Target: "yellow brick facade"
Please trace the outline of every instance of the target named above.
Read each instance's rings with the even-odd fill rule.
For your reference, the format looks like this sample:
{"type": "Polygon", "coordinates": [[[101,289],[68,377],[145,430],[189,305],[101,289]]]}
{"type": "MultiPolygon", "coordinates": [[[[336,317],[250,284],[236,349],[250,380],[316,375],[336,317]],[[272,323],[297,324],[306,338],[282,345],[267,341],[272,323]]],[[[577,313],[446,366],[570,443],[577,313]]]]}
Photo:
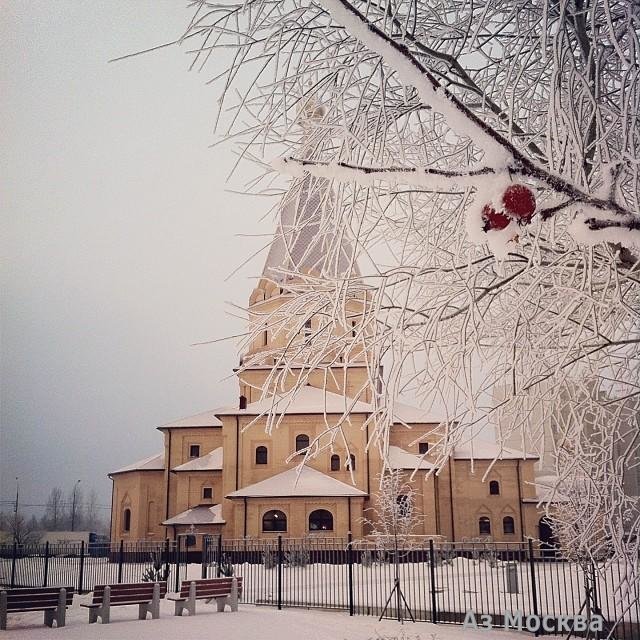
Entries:
{"type": "MultiPolygon", "coordinates": [[[[239,393],[229,407],[158,428],[164,437],[164,453],[156,460],[113,473],[112,540],[158,540],[188,531],[200,533],[221,533],[228,538],[270,538],[278,533],[262,530],[265,513],[276,510],[286,517],[287,526],[281,533],[286,536],[327,535],[345,537],[349,531],[357,538],[366,535],[379,499],[378,482],[384,465],[377,446],[367,447],[370,437],[369,410],[355,410],[343,427],[349,451],[340,437],[308,460],[308,467],[324,475],[325,482],[340,481],[347,491],[358,495],[286,495],[263,497],[233,497],[233,492],[247,493],[253,487],[299,465],[301,458],[295,453],[297,436],[322,437],[320,445],[328,445],[326,426],[337,423],[341,414],[323,415],[323,411],[288,410],[276,427],[268,433],[266,418],[245,410],[275,391],[267,387],[274,364],[264,362],[246,367],[255,356],[283,347],[290,340],[304,341],[293,317],[290,326],[275,332],[260,324],[293,296],[282,286],[263,278],[250,296],[249,320],[257,335],[242,358],[245,366],[238,371],[239,393]],[[318,508],[330,512],[334,527],[326,531],[311,530],[309,515],[318,508]],[[222,447],[221,467],[197,469],[200,459],[222,447]],[[195,510],[212,519],[209,524],[185,525],[195,510]],[[346,465],[348,453],[355,457],[352,471],[346,465]],[[221,504],[215,517],[206,509],[221,504]],[[177,517],[181,524],[162,524],[177,517]],[[263,448],[260,461],[256,449],[263,448]],[[332,467],[332,456],[340,457],[332,467]]],[[[526,536],[537,537],[540,516],[534,502],[534,459],[473,460],[454,454],[435,474],[420,470],[409,480],[415,495],[416,533],[458,541],[481,536],[504,542],[524,540],[526,536]],[[491,482],[497,483],[498,491],[491,492],[491,482]]],[[[348,366],[340,364],[312,371],[307,380],[310,389],[370,403],[374,395],[369,380],[367,354],[354,342],[348,366]]],[[[429,443],[429,451],[422,459],[433,464],[442,435],[433,423],[392,424],[388,443],[419,459],[419,441],[429,443]]],[[[346,327],[335,327],[336,334],[351,331],[368,303],[363,297],[347,303],[346,327]]],[[[278,379],[278,393],[291,390],[304,367],[303,363],[278,379]]],[[[322,356],[329,362],[334,354],[328,352],[322,356]]]]}

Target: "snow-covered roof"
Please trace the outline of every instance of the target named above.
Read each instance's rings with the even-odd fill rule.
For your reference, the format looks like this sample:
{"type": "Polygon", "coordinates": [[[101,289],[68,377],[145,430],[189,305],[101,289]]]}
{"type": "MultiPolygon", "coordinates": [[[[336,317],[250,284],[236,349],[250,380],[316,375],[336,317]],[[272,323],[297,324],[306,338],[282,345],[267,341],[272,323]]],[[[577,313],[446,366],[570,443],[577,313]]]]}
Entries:
{"type": "Polygon", "coordinates": [[[373,410],[370,404],[318,388],[307,385],[298,389],[294,394],[278,394],[247,405],[246,409],[241,410],[235,407],[225,407],[216,411],[217,415],[267,415],[272,411],[278,414],[343,414],[346,410],[350,413],[369,413],[373,410]]]}
{"type": "Polygon", "coordinates": [[[147,471],[164,470],[164,451],[154,455],[143,459],[109,473],[111,475],[134,471],[147,471]]]}
{"type": "Polygon", "coordinates": [[[458,445],[454,448],[453,455],[454,459],[472,459],[477,460],[486,459],[490,460],[499,459],[539,459],[538,455],[527,453],[517,450],[504,447],[500,447],[497,443],[484,440],[476,437],[468,442],[458,445]]]}
{"type": "Polygon", "coordinates": [[[530,498],[524,498],[523,502],[529,503],[548,502],[556,503],[561,502],[568,502],[568,497],[563,492],[562,483],[556,475],[543,475],[536,476],[534,484],[536,491],[536,497],[530,498]]]}
{"type": "Polygon", "coordinates": [[[221,470],[223,463],[223,447],[219,447],[202,456],[193,459],[174,468],[173,471],[208,471],[221,470]]]}
{"type": "Polygon", "coordinates": [[[425,459],[420,455],[413,454],[399,447],[390,445],[388,449],[388,459],[391,469],[422,469],[429,470],[434,468],[434,465],[425,459]]]}
{"type": "Polygon", "coordinates": [[[329,179],[307,175],[295,182],[285,195],[280,206],[280,218],[263,270],[263,277],[279,282],[287,278],[281,271],[315,272],[331,276],[340,276],[352,271],[356,276],[359,272],[355,263],[352,267],[354,249],[345,234],[337,235],[331,219],[331,210],[335,204],[335,198],[331,191],[329,179]]]}
{"type": "Polygon", "coordinates": [[[409,424],[424,423],[432,423],[439,424],[446,419],[438,415],[433,412],[425,410],[421,408],[412,406],[401,402],[395,401],[393,405],[394,409],[394,422],[396,423],[401,422],[409,424]]]}
{"type": "Polygon", "coordinates": [[[199,525],[226,524],[226,522],[222,517],[222,504],[214,505],[200,505],[189,509],[163,522],[162,525],[199,525]]]}
{"type": "Polygon", "coordinates": [[[221,421],[216,416],[216,410],[210,410],[195,415],[179,419],[173,422],[158,427],[158,429],[178,428],[187,427],[221,427],[222,425],[221,421]]]}
{"type": "Polygon", "coordinates": [[[305,465],[300,469],[296,467],[271,477],[233,492],[225,497],[229,498],[258,497],[333,497],[344,496],[348,497],[367,496],[365,492],[305,465]]]}

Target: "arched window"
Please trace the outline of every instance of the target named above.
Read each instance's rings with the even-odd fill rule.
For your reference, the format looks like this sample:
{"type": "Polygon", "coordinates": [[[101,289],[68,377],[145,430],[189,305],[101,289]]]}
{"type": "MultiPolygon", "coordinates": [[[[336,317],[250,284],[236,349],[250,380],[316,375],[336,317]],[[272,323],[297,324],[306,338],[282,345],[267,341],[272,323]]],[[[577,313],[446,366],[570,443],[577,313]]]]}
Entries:
{"type": "Polygon", "coordinates": [[[347,462],[347,468],[350,470],[355,471],[356,469],[356,459],[354,454],[350,454],[349,456],[349,460],[347,462]]]}
{"type": "Polygon", "coordinates": [[[255,464],[266,465],[268,462],[268,451],[266,446],[257,446],[255,452],[255,464]]]}
{"type": "Polygon", "coordinates": [[[276,510],[272,510],[264,513],[262,520],[262,532],[285,532],[287,529],[287,520],[286,516],[282,511],[276,510]]]}
{"type": "Polygon", "coordinates": [[[322,509],[312,511],[309,517],[309,531],[333,531],[333,516],[328,510],[322,509]]]}
{"type": "Polygon", "coordinates": [[[301,434],[296,437],[295,446],[296,452],[303,451],[309,447],[309,436],[305,434],[301,434]]]}
{"type": "Polygon", "coordinates": [[[514,518],[510,516],[505,516],[503,519],[503,534],[515,534],[515,525],[514,518]]]}
{"type": "Polygon", "coordinates": [[[490,481],[489,485],[489,489],[490,495],[500,495],[500,486],[498,481],[492,480],[494,481],[490,481]]]}
{"type": "Polygon", "coordinates": [[[331,471],[340,471],[340,456],[336,454],[331,455],[330,464],[331,471]]]}
{"type": "Polygon", "coordinates": [[[129,532],[131,528],[131,509],[129,508],[125,508],[123,514],[123,531],[125,532],[129,532]]]}
{"type": "Polygon", "coordinates": [[[479,535],[491,535],[491,523],[489,517],[479,517],[479,535]]]}

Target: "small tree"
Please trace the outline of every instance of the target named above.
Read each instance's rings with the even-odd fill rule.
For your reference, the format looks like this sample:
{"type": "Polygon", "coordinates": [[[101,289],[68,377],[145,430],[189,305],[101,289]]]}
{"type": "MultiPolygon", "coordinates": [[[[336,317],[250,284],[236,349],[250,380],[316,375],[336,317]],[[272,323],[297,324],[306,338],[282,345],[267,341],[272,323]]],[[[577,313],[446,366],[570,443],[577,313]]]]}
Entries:
{"type": "Polygon", "coordinates": [[[59,487],[53,487],[50,491],[47,501],[43,525],[54,531],[60,530],[64,522],[64,498],[62,489],[59,487]]]}
{"type": "Polygon", "coordinates": [[[36,543],[40,539],[39,526],[37,520],[34,516],[29,521],[19,512],[13,512],[6,517],[6,525],[8,530],[11,535],[14,542],[19,545],[36,543]]]}
{"type": "Polygon", "coordinates": [[[412,622],[414,618],[405,599],[400,585],[399,572],[399,565],[401,554],[406,552],[412,545],[411,535],[417,524],[417,519],[415,511],[415,492],[410,484],[405,480],[405,473],[401,470],[388,470],[379,477],[379,489],[376,505],[366,510],[371,514],[372,518],[363,518],[364,523],[371,528],[371,536],[374,540],[378,549],[391,553],[394,567],[394,587],[388,598],[380,618],[381,620],[395,594],[397,618],[401,622],[404,618],[404,609],[408,612],[412,622]]]}
{"type": "Polygon", "coordinates": [[[374,540],[378,548],[396,550],[409,547],[412,543],[411,535],[418,523],[415,507],[415,492],[411,485],[405,480],[405,472],[398,470],[386,471],[379,478],[379,484],[380,488],[375,505],[366,510],[372,516],[363,518],[363,523],[371,528],[370,535],[374,540]]]}
{"type": "Polygon", "coordinates": [[[169,573],[169,564],[163,562],[162,553],[159,549],[150,554],[151,566],[146,568],[143,574],[142,580],[145,582],[163,582],[167,581],[169,573]]]}

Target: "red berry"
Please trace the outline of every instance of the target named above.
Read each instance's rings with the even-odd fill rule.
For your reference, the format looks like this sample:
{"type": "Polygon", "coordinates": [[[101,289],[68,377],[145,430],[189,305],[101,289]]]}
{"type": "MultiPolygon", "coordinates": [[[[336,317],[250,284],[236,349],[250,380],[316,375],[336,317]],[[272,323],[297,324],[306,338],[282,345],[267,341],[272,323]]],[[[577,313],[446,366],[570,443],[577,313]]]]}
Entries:
{"type": "Polygon", "coordinates": [[[510,222],[510,218],[499,212],[496,212],[494,208],[487,204],[482,208],[482,218],[484,222],[483,230],[486,232],[490,230],[500,230],[506,228],[510,222]]]}
{"type": "Polygon", "coordinates": [[[519,219],[519,221],[528,223],[531,219],[536,209],[536,201],[533,192],[526,186],[519,184],[509,185],[502,197],[505,212],[513,218],[519,219]]]}

